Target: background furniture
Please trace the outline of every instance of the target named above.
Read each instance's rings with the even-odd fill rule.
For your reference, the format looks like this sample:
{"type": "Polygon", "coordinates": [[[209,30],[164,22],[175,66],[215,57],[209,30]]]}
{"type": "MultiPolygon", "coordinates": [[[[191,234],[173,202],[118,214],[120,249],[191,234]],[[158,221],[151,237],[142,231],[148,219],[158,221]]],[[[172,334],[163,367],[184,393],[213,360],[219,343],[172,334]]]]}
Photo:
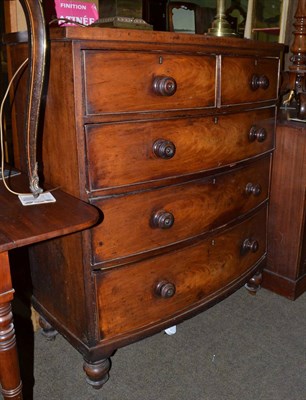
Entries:
{"type": "Polygon", "coordinates": [[[201,19],[200,7],[196,3],[186,2],[168,2],[168,25],[169,31],[173,31],[187,33],[199,33],[199,26],[201,23],[201,19]]]}
{"type": "MultiPolygon", "coordinates": [[[[48,323],[61,333],[82,353],[88,382],[99,388],[106,382],[110,365],[109,358],[116,349],[173,325],[211,306],[236,290],[251,279],[262,268],[266,258],[266,225],[271,155],[274,147],[274,130],[281,46],[229,38],[216,38],[165,32],[68,27],[50,29],[51,60],[45,111],[41,160],[45,179],[99,208],[103,214],[103,223],[88,232],[35,245],[30,254],[33,283],[34,305],[48,323]]],[[[26,44],[11,35],[9,48],[11,73],[26,55],[26,44]]],[[[15,90],[15,111],[18,116],[24,102],[25,91],[23,76],[15,90]]],[[[17,153],[22,147],[22,135],[15,135],[17,153]]],[[[20,151],[15,157],[23,168],[23,155],[20,151]]]]}
{"type": "Polygon", "coordinates": [[[267,265],[264,271],[263,287],[294,300],[306,290],[306,265],[305,204],[306,172],[305,156],[306,152],[306,132],[305,123],[286,120],[287,116],[284,112],[283,118],[277,123],[276,140],[276,149],[273,163],[271,187],[270,212],[268,230],[268,252],[267,265]]]}
{"type": "Polygon", "coordinates": [[[269,245],[268,260],[264,275],[264,286],[293,300],[306,290],[306,277],[305,222],[305,130],[306,108],[305,77],[306,68],[305,59],[306,48],[305,43],[305,36],[306,26],[305,22],[306,6],[306,1],[299,1],[296,10],[294,28],[294,38],[291,48],[292,54],[289,70],[282,73],[282,81],[281,94],[290,93],[289,98],[286,100],[290,107],[287,111],[282,111],[277,127],[277,146],[272,171],[271,208],[269,222],[269,245]]]}
{"type": "MultiPolygon", "coordinates": [[[[15,334],[11,309],[11,302],[13,298],[14,290],[12,286],[8,254],[9,250],[19,247],[28,245],[88,228],[98,222],[99,214],[95,208],[59,190],[54,191],[55,203],[32,206],[23,206],[17,196],[8,192],[0,179],[0,376],[1,392],[5,400],[9,399],[18,400],[22,399],[22,387],[20,376],[16,346],[15,334]]],[[[28,182],[24,176],[19,175],[9,178],[10,187],[16,191],[28,192],[28,182]]]]}
{"type": "Polygon", "coordinates": [[[264,0],[249,0],[248,3],[247,17],[245,33],[245,37],[259,40],[263,40],[273,42],[286,43],[286,31],[288,24],[289,3],[295,10],[296,6],[296,0],[274,0],[268,2],[264,0]]]}
{"type": "Polygon", "coordinates": [[[143,0],[143,19],[148,23],[153,26],[153,29],[159,31],[167,31],[167,6],[168,0],[143,0]]]}

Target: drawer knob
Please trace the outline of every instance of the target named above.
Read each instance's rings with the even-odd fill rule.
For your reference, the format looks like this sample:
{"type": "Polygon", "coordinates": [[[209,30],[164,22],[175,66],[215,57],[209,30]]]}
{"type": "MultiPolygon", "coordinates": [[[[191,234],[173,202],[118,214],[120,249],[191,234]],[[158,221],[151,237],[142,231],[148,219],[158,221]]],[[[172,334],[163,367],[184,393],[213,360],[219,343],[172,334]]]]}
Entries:
{"type": "Polygon", "coordinates": [[[174,157],[176,150],[176,148],[173,142],[167,140],[161,139],[159,139],[153,143],[153,151],[156,156],[163,159],[170,159],[174,157]]]}
{"type": "Polygon", "coordinates": [[[245,190],[247,194],[251,194],[255,196],[259,196],[261,194],[262,190],[261,185],[259,184],[248,183],[246,186],[245,190]]]}
{"type": "Polygon", "coordinates": [[[176,291],[176,288],[174,284],[170,282],[164,281],[162,281],[158,283],[155,290],[157,295],[163,298],[169,298],[173,297],[176,291]]]}
{"type": "Polygon", "coordinates": [[[177,85],[175,79],[171,77],[165,76],[156,76],[153,81],[153,88],[154,92],[158,95],[165,96],[170,96],[174,95],[177,89],[177,85]]]}
{"type": "Polygon", "coordinates": [[[266,139],[267,135],[267,133],[265,129],[263,128],[257,128],[256,126],[252,126],[249,132],[249,141],[253,142],[253,141],[257,140],[258,142],[262,142],[266,139]]]}
{"type": "Polygon", "coordinates": [[[269,86],[269,81],[268,77],[264,75],[260,75],[254,74],[252,77],[251,82],[251,86],[252,90],[256,90],[260,88],[265,89],[267,89],[269,86]]]}
{"type": "Polygon", "coordinates": [[[155,213],[152,219],[152,223],[153,227],[163,229],[168,229],[172,227],[174,223],[174,217],[172,213],[168,212],[162,210],[155,213]]]}
{"type": "Polygon", "coordinates": [[[259,248],[259,244],[257,240],[249,238],[246,238],[243,242],[241,248],[241,254],[245,254],[249,252],[250,252],[254,253],[258,251],[259,248]]]}

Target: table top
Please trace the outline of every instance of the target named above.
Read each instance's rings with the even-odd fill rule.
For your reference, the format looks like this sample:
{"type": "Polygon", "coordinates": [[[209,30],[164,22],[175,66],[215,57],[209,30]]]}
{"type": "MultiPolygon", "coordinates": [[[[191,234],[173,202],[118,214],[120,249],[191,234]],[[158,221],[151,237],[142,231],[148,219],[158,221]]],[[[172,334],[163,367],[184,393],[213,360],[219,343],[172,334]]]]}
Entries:
{"type": "MultiPolygon", "coordinates": [[[[0,180],[0,252],[7,251],[19,247],[86,229],[98,223],[100,216],[99,211],[93,206],[65,193],[58,189],[53,191],[52,194],[55,198],[57,202],[37,205],[23,206],[17,196],[9,192],[4,186],[2,180],[0,180]]],[[[10,187],[15,191],[22,192],[29,192],[26,175],[21,174],[16,176],[10,177],[7,181],[10,187]]]]}

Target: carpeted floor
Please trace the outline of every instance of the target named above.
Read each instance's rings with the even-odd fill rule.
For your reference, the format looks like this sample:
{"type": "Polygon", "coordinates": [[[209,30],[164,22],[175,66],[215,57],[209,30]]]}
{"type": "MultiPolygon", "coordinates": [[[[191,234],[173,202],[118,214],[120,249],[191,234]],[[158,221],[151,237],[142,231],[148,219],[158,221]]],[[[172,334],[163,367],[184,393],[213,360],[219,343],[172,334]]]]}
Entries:
{"type": "MultiPolygon", "coordinates": [[[[54,341],[48,341],[38,331],[34,336],[34,370],[35,380],[33,400],[40,400],[233,400],[306,400],[306,293],[293,302],[262,289],[256,296],[250,296],[243,287],[232,296],[203,313],[179,325],[175,335],[169,336],[163,332],[140,342],[118,350],[112,359],[113,363],[109,380],[102,390],[96,391],[87,385],[82,368],[82,356],[59,335],[54,341]]],[[[28,394],[25,400],[30,400],[32,395],[28,394]]],[[[26,386],[30,386],[30,381],[26,381],[26,386]]],[[[21,364],[27,363],[25,358],[21,364]]]]}

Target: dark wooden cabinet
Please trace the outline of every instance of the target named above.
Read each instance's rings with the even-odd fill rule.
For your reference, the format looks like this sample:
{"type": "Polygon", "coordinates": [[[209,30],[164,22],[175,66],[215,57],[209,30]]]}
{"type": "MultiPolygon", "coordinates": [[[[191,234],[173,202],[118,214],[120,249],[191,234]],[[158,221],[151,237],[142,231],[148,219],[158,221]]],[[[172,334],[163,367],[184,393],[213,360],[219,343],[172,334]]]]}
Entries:
{"type": "Polygon", "coordinates": [[[264,271],[263,287],[294,300],[306,290],[306,249],[305,224],[306,206],[305,199],[306,177],[306,164],[305,160],[306,148],[306,131],[304,123],[282,120],[277,124],[276,137],[276,149],[273,162],[271,192],[268,233],[268,252],[267,265],[264,271]]]}
{"type": "MultiPolygon", "coordinates": [[[[89,382],[98,388],[106,381],[109,367],[108,359],[116,349],[173,325],[211,306],[244,285],[262,268],[266,261],[267,221],[271,160],[273,150],[281,46],[240,39],[220,38],[172,33],[71,27],[51,29],[50,68],[43,129],[41,163],[46,180],[97,207],[101,211],[102,223],[89,231],[37,245],[31,249],[31,264],[35,307],[44,318],[61,333],[83,354],[89,382]]],[[[11,42],[9,47],[11,71],[15,70],[26,55],[26,45],[11,42]]],[[[15,110],[17,115],[22,113],[24,76],[16,89],[15,110]]],[[[16,136],[16,158],[22,166],[22,135],[16,136]]]]}
{"type": "Polygon", "coordinates": [[[168,0],[143,0],[143,19],[148,23],[153,26],[153,29],[157,31],[168,31],[167,12],[167,8],[168,0]]]}

